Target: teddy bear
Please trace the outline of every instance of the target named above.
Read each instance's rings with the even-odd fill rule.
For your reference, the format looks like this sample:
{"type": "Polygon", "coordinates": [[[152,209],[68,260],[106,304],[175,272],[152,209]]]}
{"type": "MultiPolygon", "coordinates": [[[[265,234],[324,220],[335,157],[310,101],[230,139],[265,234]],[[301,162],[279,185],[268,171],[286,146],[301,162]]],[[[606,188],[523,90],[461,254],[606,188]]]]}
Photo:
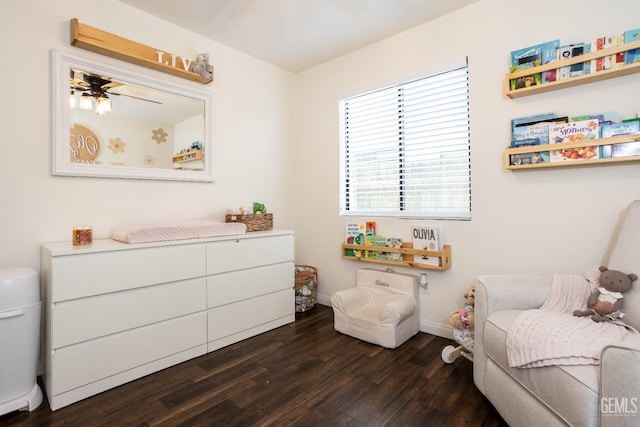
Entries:
{"type": "Polygon", "coordinates": [[[623,300],[623,293],[631,289],[632,283],[639,277],[633,273],[628,274],[615,270],[610,270],[604,266],[599,267],[600,272],[599,279],[600,287],[590,295],[587,302],[589,308],[583,311],[579,310],[574,310],[573,315],[581,317],[586,316],[591,316],[591,319],[597,322],[608,321],[614,321],[623,317],[624,315],[620,310],[623,300]]]}
{"type": "Polygon", "coordinates": [[[200,74],[204,78],[212,78],[212,68],[209,63],[209,53],[202,53],[197,55],[195,62],[191,65],[189,71],[194,72],[200,74]]]}
{"type": "Polygon", "coordinates": [[[474,329],[474,322],[475,288],[475,284],[472,284],[469,290],[463,294],[465,301],[465,305],[463,309],[452,311],[449,315],[450,324],[457,329],[474,329]]]}

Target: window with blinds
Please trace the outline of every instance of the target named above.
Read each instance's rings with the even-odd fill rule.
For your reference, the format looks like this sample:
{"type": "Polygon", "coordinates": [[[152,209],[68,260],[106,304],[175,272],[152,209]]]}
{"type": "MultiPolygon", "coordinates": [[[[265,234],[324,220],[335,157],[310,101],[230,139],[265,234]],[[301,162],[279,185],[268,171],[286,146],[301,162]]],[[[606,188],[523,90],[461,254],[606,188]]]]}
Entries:
{"type": "Polygon", "coordinates": [[[339,105],[340,125],[340,183],[341,215],[367,216],[416,217],[434,219],[470,219],[471,207],[469,109],[468,66],[456,69],[341,100],[339,105]]]}

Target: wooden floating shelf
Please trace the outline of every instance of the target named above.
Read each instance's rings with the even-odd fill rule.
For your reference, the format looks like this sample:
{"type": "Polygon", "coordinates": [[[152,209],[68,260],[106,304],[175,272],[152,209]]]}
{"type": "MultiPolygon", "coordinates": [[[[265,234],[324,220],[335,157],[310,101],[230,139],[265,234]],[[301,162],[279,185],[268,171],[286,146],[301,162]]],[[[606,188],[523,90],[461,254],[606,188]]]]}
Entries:
{"type": "Polygon", "coordinates": [[[448,270],[451,266],[451,245],[444,245],[443,251],[428,251],[417,249],[413,249],[413,243],[406,242],[399,248],[376,246],[361,245],[342,243],[343,258],[353,260],[383,264],[426,269],[441,270],[448,270]],[[397,261],[369,258],[368,256],[370,252],[375,252],[398,253],[403,254],[403,261],[397,261]],[[437,266],[415,263],[415,255],[439,257],[441,260],[441,265],[437,266]],[[353,249],[362,251],[364,256],[359,257],[344,255],[345,249],[353,249]]]}
{"type": "Polygon", "coordinates": [[[158,51],[164,52],[164,58],[171,58],[171,54],[160,49],[153,48],[81,23],[74,17],[70,23],[70,42],[73,46],[114,58],[134,64],[179,77],[205,84],[210,83],[213,79],[203,77],[199,74],[184,69],[183,58],[176,56],[176,66],[158,62],[158,51]]]}
{"type": "Polygon", "coordinates": [[[203,160],[204,156],[203,150],[195,150],[175,155],[172,157],[173,163],[180,163],[196,161],[203,160]]]}
{"type": "Polygon", "coordinates": [[[628,135],[621,135],[613,137],[552,144],[519,147],[515,148],[507,148],[504,153],[504,163],[505,169],[510,170],[536,169],[558,167],[567,167],[596,165],[629,162],[640,162],[640,155],[610,158],[603,158],[584,160],[578,160],[530,164],[514,165],[510,165],[510,155],[516,154],[531,153],[585,147],[609,145],[613,145],[640,141],[640,134],[630,134],[628,135]]]}
{"type": "Polygon", "coordinates": [[[568,87],[572,87],[580,85],[613,78],[640,72],[640,62],[624,65],[619,67],[570,78],[514,90],[510,90],[510,80],[543,72],[593,60],[599,58],[634,49],[640,48],[640,40],[609,48],[559,61],[555,61],[539,66],[529,68],[505,75],[505,95],[512,99],[551,91],[568,87]]]}

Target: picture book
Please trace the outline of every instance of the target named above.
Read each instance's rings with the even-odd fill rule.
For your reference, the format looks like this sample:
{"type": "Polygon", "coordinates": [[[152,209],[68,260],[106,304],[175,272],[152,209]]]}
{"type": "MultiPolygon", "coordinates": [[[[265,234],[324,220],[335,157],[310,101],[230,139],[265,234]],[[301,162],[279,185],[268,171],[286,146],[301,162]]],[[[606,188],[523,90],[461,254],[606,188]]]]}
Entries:
{"type": "Polygon", "coordinates": [[[607,124],[601,124],[601,138],[611,137],[613,136],[640,133],[640,121],[630,121],[632,122],[627,122],[607,124]]]}
{"type": "MultiPolygon", "coordinates": [[[[516,50],[511,52],[511,64],[510,73],[535,66],[544,65],[557,59],[557,51],[560,45],[560,40],[554,40],[516,50]]],[[[548,72],[535,74],[511,80],[510,85],[512,90],[544,83],[557,80],[555,70],[551,70],[548,72]]]]}
{"type": "Polygon", "coordinates": [[[413,248],[416,249],[431,251],[443,251],[443,242],[440,227],[428,225],[414,225],[412,228],[413,248]]]}
{"type": "Polygon", "coordinates": [[[627,142],[629,143],[616,144],[612,145],[611,153],[611,157],[619,157],[636,156],[640,156],[640,142],[627,142]]]}
{"type": "MultiPolygon", "coordinates": [[[[591,73],[604,70],[604,57],[601,57],[590,60],[590,71],[591,73]]],[[[605,43],[606,37],[602,36],[604,37],[599,37],[593,40],[591,44],[591,52],[594,52],[605,49],[605,43]]]]}
{"type": "MultiPolygon", "coordinates": [[[[549,126],[549,139],[551,144],[557,143],[570,142],[587,141],[598,138],[600,134],[600,126],[599,121],[595,119],[590,120],[576,121],[563,124],[553,125],[549,126]]],[[[584,160],[599,158],[600,152],[599,147],[587,146],[574,148],[555,150],[550,151],[550,162],[584,160]]]]}
{"type": "Polygon", "coordinates": [[[574,122],[594,119],[599,121],[599,123],[609,122],[614,123],[619,122],[620,120],[618,113],[614,112],[605,112],[601,113],[589,114],[587,115],[570,117],[569,122],[574,122]]]}
{"type": "Polygon", "coordinates": [[[511,119],[511,129],[512,135],[514,131],[516,126],[521,125],[525,125],[532,124],[556,118],[558,114],[551,112],[545,113],[534,115],[527,116],[511,119]]]}
{"type": "MultiPolygon", "coordinates": [[[[611,56],[611,68],[613,69],[621,67],[625,64],[625,52],[620,52],[611,56]]],[[[615,36],[611,38],[611,47],[618,46],[624,44],[624,35],[618,35],[620,36],[615,36]]]]}
{"type": "MultiPolygon", "coordinates": [[[[345,243],[352,244],[357,244],[364,245],[366,232],[365,225],[364,223],[347,223],[345,231],[345,243]]],[[[345,256],[361,256],[360,250],[354,249],[345,249],[345,256]]]]}
{"type": "MultiPolygon", "coordinates": [[[[589,72],[590,64],[582,62],[568,66],[560,67],[559,72],[558,80],[562,80],[568,78],[580,76],[589,72]]],[[[559,49],[559,58],[561,63],[563,59],[567,59],[582,55],[586,53],[590,50],[590,45],[586,47],[585,43],[578,43],[562,46],[559,49]]]]}
{"type": "MultiPolygon", "coordinates": [[[[625,64],[631,64],[635,62],[640,62],[640,48],[630,50],[626,51],[625,56],[625,64]]],[[[640,27],[639,29],[629,30],[624,32],[624,43],[629,43],[635,41],[640,40],[640,27]]]]}
{"type": "Polygon", "coordinates": [[[525,145],[543,145],[549,143],[549,122],[540,122],[534,124],[523,126],[517,126],[513,133],[511,147],[517,147],[525,145]]]}
{"type": "Polygon", "coordinates": [[[550,163],[550,151],[544,151],[542,152],[526,153],[510,154],[510,165],[525,165],[529,164],[550,163]]]}

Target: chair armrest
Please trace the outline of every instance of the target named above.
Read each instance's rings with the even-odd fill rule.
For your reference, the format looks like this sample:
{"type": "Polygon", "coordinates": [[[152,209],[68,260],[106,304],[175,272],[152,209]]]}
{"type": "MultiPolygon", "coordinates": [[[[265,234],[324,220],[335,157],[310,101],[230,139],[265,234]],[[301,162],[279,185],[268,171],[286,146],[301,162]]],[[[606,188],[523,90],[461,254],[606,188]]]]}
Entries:
{"type": "Polygon", "coordinates": [[[640,385],[638,381],[640,374],[640,337],[635,335],[617,344],[608,346],[604,348],[601,354],[600,385],[600,419],[602,427],[638,426],[640,421],[640,385]]]}
{"type": "Polygon", "coordinates": [[[356,287],[354,288],[350,288],[336,292],[332,295],[331,300],[332,307],[342,313],[347,314],[352,313],[368,305],[372,304],[370,293],[356,287]]]}
{"type": "Polygon", "coordinates": [[[476,284],[476,299],[475,304],[476,320],[478,315],[484,313],[478,313],[478,308],[487,313],[485,318],[494,312],[504,310],[519,309],[524,310],[538,308],[544,303],[551,289],[552,280],[552,276],[506,275],[485,275],[478,277],[476,284]]]}
{"type": "Polygon", "coordinates": [[[398,295],[385,303],[382,307],[380,317],[381,323],[395,325],[410,317],[415,313],[416,305],[414,300],[411,296],[405,295],[398,295]]]}
{"type": "Polygon", "coordinates": [[[493,275],[485,275],[477,277],[474,310],[475,314],[474,329],[475,334],[474,349],[474,382],[481,392],[485,395],[485,372],[487,359],[484,348],[484,328],[486,320],[492,313],[503,310],[523,309],[521,310],[538,308],[543,304],[551,288],[552,276],[493,275]]]}

